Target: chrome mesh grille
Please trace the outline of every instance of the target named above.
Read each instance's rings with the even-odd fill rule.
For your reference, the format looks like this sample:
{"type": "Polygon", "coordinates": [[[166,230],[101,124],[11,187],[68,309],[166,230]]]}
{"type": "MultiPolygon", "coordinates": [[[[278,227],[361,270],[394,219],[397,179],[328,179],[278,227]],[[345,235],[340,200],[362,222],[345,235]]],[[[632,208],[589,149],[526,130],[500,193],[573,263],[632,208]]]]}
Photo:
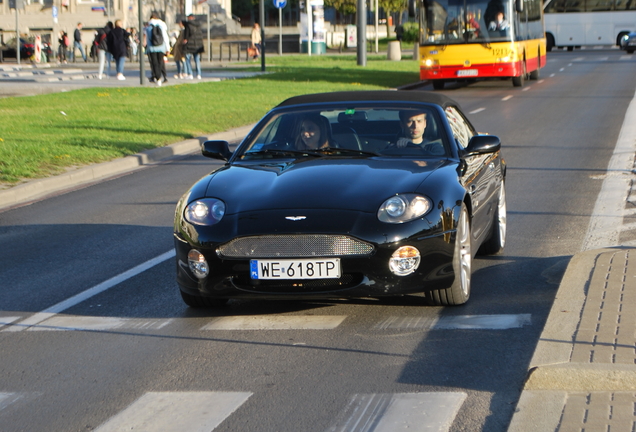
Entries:
{"type": "Polygon", "coordinates": [[[373,245],[347,236],[339,235],[304,235],[276,235],[244,237],[235,239],[219,247],[217,251],[220,257],[237,258],[278,258],[293,257],[297,258],[308,257],[322,257],[355,255],[362,256],[371,254],[374,249],[373,245]]]}

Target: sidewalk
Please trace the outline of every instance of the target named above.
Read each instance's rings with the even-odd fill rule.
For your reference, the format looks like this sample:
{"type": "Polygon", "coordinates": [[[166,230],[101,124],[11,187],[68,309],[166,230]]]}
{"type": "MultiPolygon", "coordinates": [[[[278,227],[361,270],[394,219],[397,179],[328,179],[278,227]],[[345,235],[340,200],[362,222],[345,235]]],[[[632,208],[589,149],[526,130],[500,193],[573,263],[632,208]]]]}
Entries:
{"type": "Polygon", "coordinates": [[[513,432],[579,431],[634,432],[636,424],[636,248],[609,248],[582,252],[573,257],[562,280],[553,305],[529,367],[529,374],[508,431],[513,432]]]}

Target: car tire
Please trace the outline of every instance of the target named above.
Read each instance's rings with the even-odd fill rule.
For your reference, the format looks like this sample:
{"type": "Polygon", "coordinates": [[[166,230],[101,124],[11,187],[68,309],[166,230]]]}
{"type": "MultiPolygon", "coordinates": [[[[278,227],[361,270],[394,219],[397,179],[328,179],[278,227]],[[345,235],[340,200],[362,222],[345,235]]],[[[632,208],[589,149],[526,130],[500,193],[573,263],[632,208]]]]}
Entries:
{"type": "Polygon", "coordinates": [[[462,203],[457,226],[454,251],[452,264],[455,277],[453,283],[449,288],[436,290],[427,293],[427,298],[432,305],[461,305],[467,302],[470,296],[471,288],[472,266],[471,233],[470,220],[466,206],[462,203]]]}
{"type": "Polygon", "coordinates": [[[505,184],[502,182],[499,194],[496,212],[493,219],[492,230],[490,237],[483,243],[479,251],[479,254],[490,255],[494,255],[502,252],[505,246],[507,222],[506,197],[505,190],[505,184]]]}
{"type": "Polygon", "coordinates": [[[628,54],[633,54],[634,52],[634,50],[633,49],[629,49],[627,50],[626,50],[628,54]]]}
{"type": "Polygon", "coordinates": [[[192,308],[196,308],[217,307],[225,305],[228,301],[228,299],[216,298],[212,298],[200,296],[193,295],[180,291],[183,300],[185,304],[192,308]]]}

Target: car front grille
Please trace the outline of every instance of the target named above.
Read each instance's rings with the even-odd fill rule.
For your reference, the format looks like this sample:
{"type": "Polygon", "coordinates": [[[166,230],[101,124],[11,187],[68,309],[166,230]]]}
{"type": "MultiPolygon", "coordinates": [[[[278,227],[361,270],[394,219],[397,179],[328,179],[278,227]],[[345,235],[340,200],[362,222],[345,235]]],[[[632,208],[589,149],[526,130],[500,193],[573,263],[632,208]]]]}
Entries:
{"type": "Polygon", "coordinates": [[[344,274],[341,278],[337,279],[301,280],[254,280],[244,276],[240,276],[233,278],[234,285],[243,290],[253,292],[275,294],[287,293],[302,294],[333,292],[334,293],[354,287],[362,282],[364,275],[356,273],[357,274],[344,274]]]}
{"type": "Polygon", "coordinates": [[[351,237],[342,235],[309,235],[303,234],[297,235],[291,234],[289,235],[277,235],[255,236],[238,238],[220,246],[217,250],[218,255],[223,258],[288,258],[346,256],[363,256],[370,255],[374,249],[373,245],[351,237]]]}

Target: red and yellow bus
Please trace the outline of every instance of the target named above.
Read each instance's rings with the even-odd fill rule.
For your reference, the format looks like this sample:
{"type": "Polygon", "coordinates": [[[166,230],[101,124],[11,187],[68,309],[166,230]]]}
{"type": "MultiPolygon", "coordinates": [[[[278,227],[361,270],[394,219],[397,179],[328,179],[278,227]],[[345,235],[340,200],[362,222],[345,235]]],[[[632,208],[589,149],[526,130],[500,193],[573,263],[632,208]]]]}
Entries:
{"type": "Polygon", "coordinates": [[[409,0],[409,8],[411,15],[419,17],[420,27],[420,80],[431,80],[435,89],[444,89],[445,82],[490,77],[511,77],[514,86],[521,87],[527,78],[539,79],[539,70],[546,65],[546,44],[544,29],[542,0],[409,0]]]}

